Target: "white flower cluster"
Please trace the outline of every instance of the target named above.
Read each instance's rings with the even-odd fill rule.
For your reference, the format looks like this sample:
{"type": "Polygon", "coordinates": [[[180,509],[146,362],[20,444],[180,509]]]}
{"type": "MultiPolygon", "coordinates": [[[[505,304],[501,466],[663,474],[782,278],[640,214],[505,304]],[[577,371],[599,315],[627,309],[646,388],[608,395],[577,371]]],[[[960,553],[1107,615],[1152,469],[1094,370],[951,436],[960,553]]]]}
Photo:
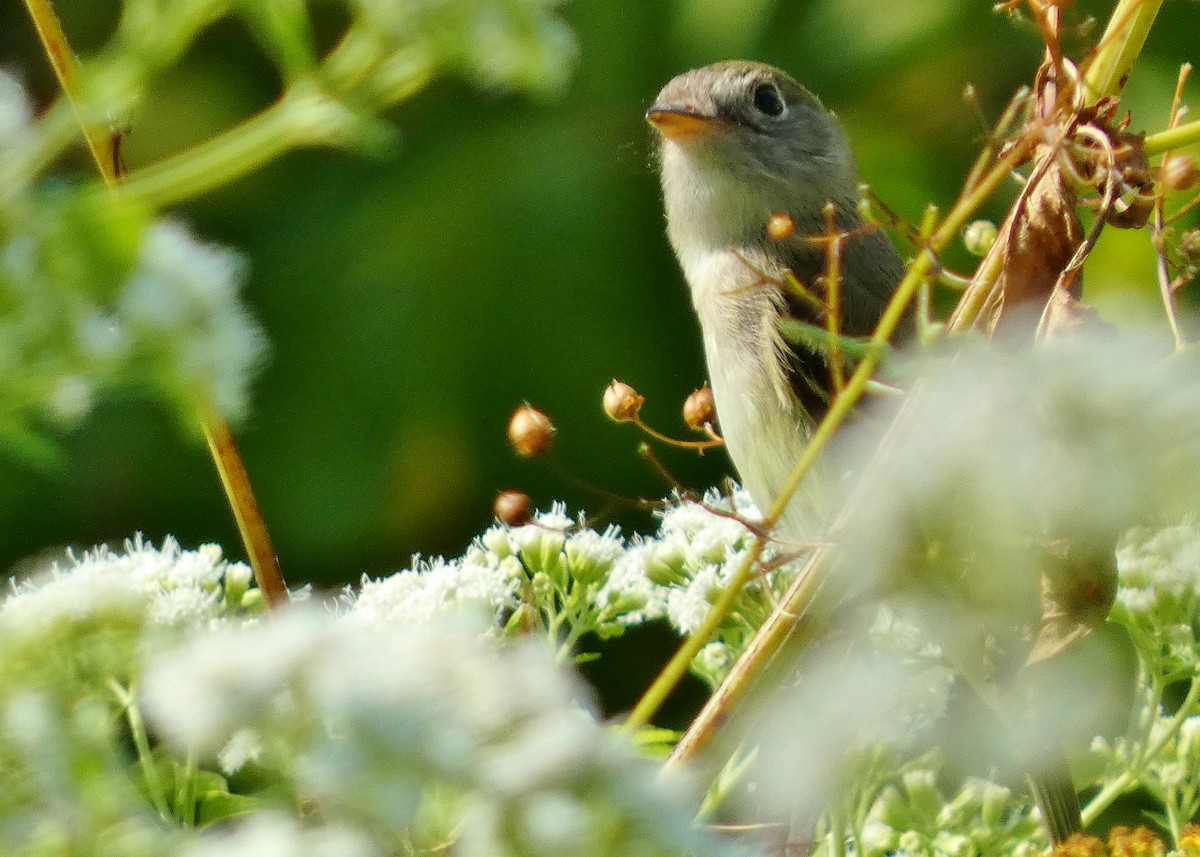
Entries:
{"type": "Polygon", "coordinates": [[[365,576],[357,589],[347,588],[343,596],[351,620],[366,627],[387,628],[402,623],[425,622],[447,613],[483,609],[498,623],[514,612],[526,597],[545,613],[556,616],[570,606],[572,616],[592,631],[602,613],[606,624],[636,605],[609,597],[604,588],[618,560],[624,556],[626,544],[614,526],[599,534],[587,527],[582,516],[575,522],[566,515],[564,504],[557,503],[548,511],[537,514],[531,523],[515,528],[496,524],[476,539],[462,558],[423,561],[415,557],[412,567],[377,581],[365,576]],[[596,592],[605,591],[602,608],[588,612],[586,608],[597,601],[596,592]]]}
{"type": "Polygon", "coordinates": [[[150,624],[164,626],[205,626],[229,610],[245,606],[244,599],[257,604],[257,590],[251,590],[252,571],[243,563],[226,561],[219,546],[211,543],[193,551],[184,550],[169,536],[159,549],[138,536],[125,542],[123,553],[101,546],[79,556],[68,552],[69,566],[55,563],[12,584],[12,592],[0,607],[0,631],[28,638],[45,634],[59,624],[114,612],[144,615],[150,624]]]}
{"type": "Polygon", "coordinates": [[[1182,601],[1192,604],[1200,593],[1200,523],[1193,519],[1180,524],[1159,529],[1144,527],[1129,530],[1119,543],[1116,554],[1119,583],[1117,598],[1133,614],[1142,614],[1161,606],[1182,601]]]}
{"type": "MultiPolygon", "coordinates": [[[[411,837],[456,835],[455,853],[464,855],[677,854],[690,848],[699,854],[727,853],[693,826],[689,810],[655,779],[655,766],[637,761],[578,704],[586,690],[565,671],[555,668],[545,646],[533,640],[504,645],[480,635],[478,627],[441,621],[416,627],[364,628],[342,616],[295,608],[274,620],[197,637],[178,650],[157,656],[147,669],[143,684],[146,712],[158,732],[179,748],[213,759],[239,731],[249,728],[291,748],[279,771],[310,801],[318,818],[352,820],[384,841],[402,832],[411,837]],[[431,794],[440,794],[454,829],[421,830],[421,810],[431,794]]],[[[259,764],[272,764],[269,750],[259,764]]]]}
{"type": "MultiPolygon", "coordinates": [[[[711,489],[700,502],[677,497],[667,503],[657,534],[626,540],[615,526],[599,532],[588,527],[584,516],[572,520],[560,503],[522,527],[493,526],[478,538],[460,559],[414,560],[412,567],[382,579],[364,578],[358,588],[348,588],[343,595],[351,620],[363,626],[381,628],[423,621],[466,609],[481,609],[499,623],[520,614],[522,607],[538,612],[545,627],[571,642],[590,632],[604,637],[620,634],[626,627],[666,617],[682,636],[691,633],[701,624],[718,592],[728,584],[750,549],[754,533],[742,522],[760,518],[746,492],[736,487],[728,496],[711,489]]],[[[755,578],[746,588],[739,614],[695,662],[698,673],[713,682],[727,669],[754,620],[766,615],[773,593],[789,582],[792,570],[787,565],[755,578]]],[[[779,549],[770,544],[762,554],[765,561],[775,560],[779,549]]]]}
{"type": "MultiPolygon", "coordinates": [[[[755,536],[745,522],[757,522],[762,518],[746,491],[734,485],[728,494],[710,488],[699,502],[676,497],[666,507],[657,533],[651,537],[635,537],[627,553],[618,563],[602,595],[637,598],[644,606],[625,617],[628,624],[665,616],[680,635],[689,635],[701,625],[716,599],[744,563],[755,536]]],[[[793,578],[794,567],[782,563],[765,574],[757,574],[744,588],[733,613],[718,630],[716,639],[703,648],[691,667],[698,676],[715,686],[725,674],[753,630],[769,612],[777,596],[793,578]]],[[[771,541],[764,549],[760,560],[770,568],[779,557],[780,547],[771,541]]]]}

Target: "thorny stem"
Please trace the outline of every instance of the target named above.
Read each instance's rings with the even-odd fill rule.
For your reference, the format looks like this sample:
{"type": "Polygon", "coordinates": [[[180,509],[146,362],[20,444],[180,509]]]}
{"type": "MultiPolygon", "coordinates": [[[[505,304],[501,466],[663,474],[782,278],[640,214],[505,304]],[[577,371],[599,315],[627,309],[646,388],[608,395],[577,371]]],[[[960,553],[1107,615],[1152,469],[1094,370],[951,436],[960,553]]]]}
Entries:
{"type": "MultiPolygon", "coordinates": [[[[199,418],[228,500],[236,520],[259,587],[269,607],[276,607],[287,602],[288,596],[271,541],[243,464],[228,426],[217,410],[201,397],[198,402],[199,418]]],[[[74,107],[78,123],[106,187],[113,195],[122,192],[123,186],[118,177],[120,169],[115,150],[105,145],[104,132],[85,117],[79,107],[81,81],[78,61],[48,0],[26,0],[27,7],[64,92],[74,107]]]]}

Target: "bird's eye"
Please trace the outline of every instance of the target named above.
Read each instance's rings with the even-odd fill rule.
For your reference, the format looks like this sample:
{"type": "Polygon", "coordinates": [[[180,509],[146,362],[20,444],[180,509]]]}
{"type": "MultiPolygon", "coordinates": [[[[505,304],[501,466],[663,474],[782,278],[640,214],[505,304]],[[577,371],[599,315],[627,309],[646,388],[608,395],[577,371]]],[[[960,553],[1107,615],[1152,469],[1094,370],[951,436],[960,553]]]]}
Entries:
{"type": "Polygon", "coordinates": [[[753,94],[753,103],[756,109],[767,116],[777,117],[783,114],[785,107],[782,96],[777,86],[772,83],[762,83],[755,88],[753,94]]]}

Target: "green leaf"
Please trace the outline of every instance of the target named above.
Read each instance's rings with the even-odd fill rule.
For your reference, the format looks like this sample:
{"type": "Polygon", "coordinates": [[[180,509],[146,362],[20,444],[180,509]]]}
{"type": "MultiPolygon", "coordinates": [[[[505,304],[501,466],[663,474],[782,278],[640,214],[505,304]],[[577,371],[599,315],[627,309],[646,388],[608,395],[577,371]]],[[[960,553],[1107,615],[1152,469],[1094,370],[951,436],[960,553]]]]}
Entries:
{"type": "MultiPolygon", "coordinates": [[[[828,356],[833,341],[837,341],[847,366],[851,366],[865,357],[874,346],[870,340],[839,335],[835,337],[823,328],[790,317],[778,319],[777,325],[785,340],[789,343],[819,354],[828,356]]],[[[886,351],[890,353],[890,349],[885,346],[886,351]]]]}
{"type": "Polygon", "coordinates": [[[221,791],[213,791],[202,794],[197,800],[197,825],[201,827],[214,823],[246,815],[261,808],[263,803],[257,796],[233,794],[221,791]]]}

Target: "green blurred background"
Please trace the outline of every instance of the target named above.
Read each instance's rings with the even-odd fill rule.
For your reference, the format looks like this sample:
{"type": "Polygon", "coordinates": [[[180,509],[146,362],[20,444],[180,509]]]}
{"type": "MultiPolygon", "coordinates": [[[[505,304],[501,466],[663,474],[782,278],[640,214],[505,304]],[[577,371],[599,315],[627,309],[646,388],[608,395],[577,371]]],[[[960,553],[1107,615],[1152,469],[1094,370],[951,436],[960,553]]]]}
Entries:
{"type": "MultiPolygon", "coordinates": [[[[408,566],[412,553],[455,555],[491,521],[491,499],[499,488],[523,488],[543,507],[555,498],[597,512],[609,504],[575,484],[581,479],[625,495],[662,496],[669,488],[636,453],[637,432],[608,422],[600,408],[601,391],[615,375],[648,397],[643,414],[662,431],[685,435],[678,407],[705,378],[696,323],[665,238],[649,133],[641,116],[662,84],[685,68],[736,55],[786,67],[840,114],[854,141],[864,176],[896,211],[918,220],[925,203],[951,201],[985,131],[1015,87],[1032,79],[1041,47],[1031,28],[992,12],[989,0],[749,0],[593,0],[564,7],[581,49],[576,74],[566,97],[550,103],[480,91],[463,81],[441,79],[387,117],[400,129],[397,145],[375,157],[330,150],[298,152],[175,212],[202,237],[240,249],[251,263],[246,295],[272,342],[271,360],[255,385],[253,413],[237,434],[289,583],[331,585],[408,566]],[[559,425],[555,457],[562,470],[516,459],[504,441],[506,418],[523,399],[542,407],[559,425]],[[978,91],[982,113],[961,97],[968,82],[978,91]]],[[[173,533],[187,546],[217,540],[235,557],[243,552],[199,433],[156,404],[132,395],[107,401],[77,431],[61,437],[67,463],[60,472],[37,472],[0,460],[0,564],[10,568],[21,559],[66,545],[86,546],[143,532],[155,541],[173,533]]],[[[137,109],[123,152],[132,170],[208,137],[267,105],[279,91],[277,75],[238,25],[213,28],[137,109]]],[[[1162,128],[1180,62],[1194,59],[1200,4],[1168,1],[1127,91],[1135,128],[1162,128]]],[[[1107,232],[1088,268],[1089,295],[1113,319],[1154,316],[1154,284],[1147,236],[1107,232]]],[[[15,71],[44,104],[56,89],[21,3],[0,8],[0,64],[15,71]]],[[[63,24],[83,55],[103,44],[117,13],[112,0],[60,0],[63,24]]],[[[663,449],[661,459],[685,484],[712,485],[729,469],[723,454],[697,457],[663,449]]],[[[1095,15],[1092,36],[1071,32],[1066,45],[1077,53],[1100,29],[1113,3],[1080,1],[1066,12],[1073,25],[1095,15]]],[[[83,156],[62,165],[63,175],[92,178],[83,156]]],[[[650,520],[617,509],[617,519],[631,528],[652,528],[650,520]]],[[[971,261],[956,247],[947,263],[965,269],[971,261]]]]}

